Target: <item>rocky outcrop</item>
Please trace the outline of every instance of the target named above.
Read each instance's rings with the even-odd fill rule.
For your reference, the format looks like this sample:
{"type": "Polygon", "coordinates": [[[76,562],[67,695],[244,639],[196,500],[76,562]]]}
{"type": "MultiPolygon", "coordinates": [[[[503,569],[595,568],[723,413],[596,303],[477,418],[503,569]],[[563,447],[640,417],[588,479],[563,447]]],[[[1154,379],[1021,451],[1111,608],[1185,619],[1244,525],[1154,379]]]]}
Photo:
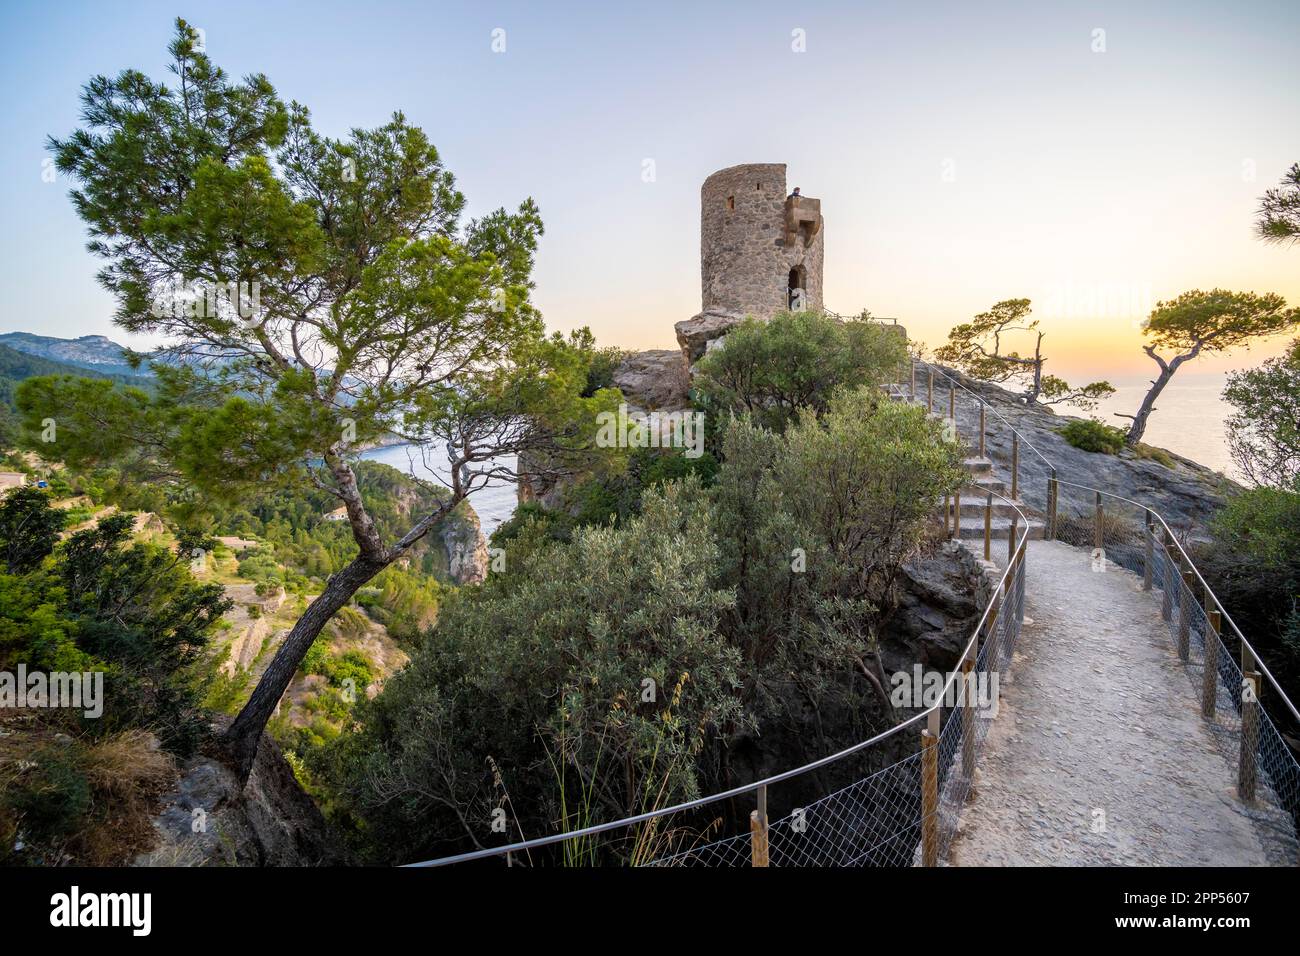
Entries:
{"type": "Polygon", "coordinates": [[[163,797],[163,808],[154,821],[159,843],[153,850],[134,859],[137,866],[299,866],[334,865],[347,862],[344,852],[333,838],[317,806],[301,788],[275,741],[264,734],[247,786],[241,789],[236,774],[212,757],[202,756],[187,761],[175,786],[163,797]]]}
{"type": "Polygon", "coordinates": [[[882,662],[887,673],[904,670],[919,662],[928,669],[948,671],[954,668],[978,618],[989,601],[991,590],[984,568],[969,549],[955,542],[945,542],[936,553],[911,560],[903,566],[898,586],[898,605],[888,624],[881,646],[882,662]]]}
{"type": "MultiPolygon", "coordinates": [[[[683,352],[669,348],[626,353],[612,374],[613,383],[622,392],[630,416],[651,412],[675,412],[690,409],[690,371],[683,352]]],[[[556,510],[565,507],[565,491],[589,477],[587,473],[565,474],[543,467],[534,454],[525,453],[520,456],[519,467],[522,476],[518,484],[518,500],[520,504],[537,502],[547,509],[556,510]]]]}
{"type": "Polygon", "coordinates": [[[477,513],[465,502],[450,516],[438,526],[434,533],[441,541],[446,554],[449,577],[458,585],[479,584],[486,580],[488,564],[488,549],[477,513]]]}
{"type": "MultiPolygon", "coordinates": [[[[1059,508],[1060,516],[1090,515],[1094,506],[1094,488],[1137,502],[1130,507],[1112,503],[1115,514],[1133,520],[1140,515],[1139,505],[1159,512],[1176,531],[1198,538],[1203,536],[1211,518],[1240,487],[1222,474],[1162,448],[1158,457],[1144,457],[1127,447],[1116,455],[1089,452],[1073,447],[1059,434],[1062,427],[1077,416],[1058,414],[1042,406],[1027,407],[1022,396],[945,368],[945,372],[989,404],[998,414],[986,416],[986,441],[990,457],[999,464],[1011,461],[1012,437],[1008,424],[1024,437],[1020,450],[1019,495],[1034,512],[1044,511],[1051,468],[1055,466],[1060,483],[1059,508]]],[[[977,405],[958,390],[956,403],[958,432],[969,445],[977,441],[979,422],[977,405]]],[[[936,374],[934,396],[935,410],[945,415],[949,406],[948,385],[936,374]]],[[[927,393],[923,370],[918,372],[917,391],[923,404],[927,393]]]]}
{"type": "Polygon", "coordinates": [[[688,364],[693,366],[710,348],[710,343],[723,337],[736,325],[745,320],[741,314],[719,311],[705,311],[689,319],[677,322],[674,327],[678,343],[688,364]]]}
{"type": "Polygon", "coordinates": [[[562,508],[565,491],[573,484],[573,480],[550,471],[541,463],[535,453],[524,452],[519,455],[519,468],[520,476],[517,486],[517,499],[519,504],[537,504],[549,510],[557,510],[562,508]]]}
{"type": "Polygon", "coordinates": [[[230,610],[222,618],[229,626],[229,656],[222,666],[222,672],[232,676],[240,669],[249,669],[257,659],[272,631],[270,618],[286,601],[286,593],[281,586],[266,594],[259,595],[254,584],[233,584],[225,586],[225,596],[234,602],[230,610]]]}
{"type": "MultiPolygon", "coordinates": [[[[423,555],[432,553],[437,574],[458,585],[482,583],[486,579],[488,564],[487,544],[482,532],[480,519],[469,500],[462,500],[449,515],[410,548],[400,563],[418,563],[423,555]]],[[[412,523],[436,503],[425,490],[408,481],[408,477],[390,466],[382,466],[399,475],[397,488],[388,490],[404,523],[412,523]]]]}
{"type": "Polygon", "coordinates": [[[669,349],[635,352],[627,354],[613,373],[613,382],[622,392],[629,405],[646,410],[678,410],[689,406],[689,369],[683,352],[669,349]]]}

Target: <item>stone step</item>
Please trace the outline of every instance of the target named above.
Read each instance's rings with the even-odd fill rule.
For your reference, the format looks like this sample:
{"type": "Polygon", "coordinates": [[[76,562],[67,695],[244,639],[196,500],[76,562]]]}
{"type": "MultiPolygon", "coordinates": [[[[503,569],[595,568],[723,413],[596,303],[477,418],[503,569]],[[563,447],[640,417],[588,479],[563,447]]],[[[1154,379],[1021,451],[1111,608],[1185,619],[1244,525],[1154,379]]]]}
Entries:
{"type": "MultiPolygon", "coordinates": [[[[963,494],[960,500],[961,510],[963,517],[970,515],[979,515],[981,522],[986,506],[986,494],[968,496],[963,494]]],[[[1012,503],[994,498],[992,506],[992,512],[995,518],[1000,516],[1008,518],[1017,513],[1016,509],[1023,513],[1024,509],[1023,501],[1012,503]]]]}
{"type": "Polygon", "coordinates": [[[971,475],[978,476],[991,476],[992,470],[992,462],[989,458],[973,457],[968,457],[963,460],[963,466],[971,475]]]}
{"type": "Polygon", "coordinates": [[[1007,486],[1005,481],[993,474],[973,477],[962,487],[962,495],[975,494],[982,498],[986,494],[990,492],[997,494],[1006,495],[1007,486]]]}
{"type": "MultiPolygon", "coordinates": [[[[963,514],[960,521],[960,537],[964,539],[982,539],[984,532],[984,519],[982,512],[977,516],[963,514]]],[[[1011,525],[1010,517],[995,517],[991,520],[990,537],[994,539],[1003,540],[1007,538],[1011,525]]],[[[1042,521],[1032,518],[1027,520],[1028,531],[1030,539],[1038,539],[1043,537],[1044,524],[1042,521]]],[[[1018,526],[1024,526],[1026,522],[1017,522],[1018,526]]]]}

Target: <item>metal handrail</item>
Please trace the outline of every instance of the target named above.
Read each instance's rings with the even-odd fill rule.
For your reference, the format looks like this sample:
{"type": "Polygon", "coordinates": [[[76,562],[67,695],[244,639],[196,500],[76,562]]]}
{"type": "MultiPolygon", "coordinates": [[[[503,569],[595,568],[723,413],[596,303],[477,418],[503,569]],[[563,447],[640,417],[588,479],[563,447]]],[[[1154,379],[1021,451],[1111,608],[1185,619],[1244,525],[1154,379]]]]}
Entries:
{"type": "Polygon", "coordinates": [[[1051,481],[1096,494],[1100,494],[1132,505],[1154,516],[1166,531],[1207,595],[1212,598],[1221,615],[1243,647],[1247,649],[1260,672],[1266,678],[1285,706],[1295,719],[1300,723],[1300,712],[1269,670],[1258,653],[1246,638],[1224,605],[1206,581],[1180,540],[1160,512],[1143,503],[1090,486],[1058,478],[1056,465],[1039,450],[987,401],[948,375],[940,366],[919,360],[914,360],[916,365],[936,372],[954,387],[959,388],[998,419],[1019,438],[1021,444],[1029,447],[1051,471],[1051,481]]]}
{"type": "MultiPolygon", "coordinates": [[[[869,739],[796,768],[724,791],[656,810],[580,829],[519,842],[405,865],[414,868],[444,866],[521,852],[566,841],[595,835],[678,813],[692,810],[759,790],[834,763],[874,745],[928,718],[930,714],[941,709],[951,689],[962,676],[960,670],[954,670],[946,679],[933,704],[894,726],[869,739]]],[[[1012,556],[1008,561],[992,593],[996,594],[1007,589],[1009,578],[1023,563],[1028,537],[1028,519],[1015,501],[995,492],[989,492],[1014,509],[1019,518],[1019,533],[1012,556]]],[[[998,602],[990,600],[957,659],[966,660],[983,632],[998,602]]]]}
{"type": "Polygon", "coordinates": [[[1133,499],[1077,483],[1057,478],[1057,484],[1074,487],[1132,505],[1157,519],[1166,532],[1167,540],[1172,541],[1186,562],[1185,567],[1192,571],[1207,596],[1213,599],[1215,609],[1219,611],[1222,620],[1231,626],[1232,631],[1240,643],[1248,652],[1259,671],[1269,682],[1283,703],[1296,720],[1300,723],[1300,712],[1271,673],[1258,653],[1246,638],[1226,608],[1203,577],[1175,532],[1158,511],[1133,499]]]}
{"type": "Polygon", "coordinates": [[[930,369],[949,382],[951,387],[960,389],[998,418],[1008,429],[1017,436],[1021,444],[1027,447],[1045,464],[1050,468],[1055,469],[1055,465],[999,412],[991,405],[979,396],[946,373],[943,367],[932,363],[916,360],[916,364],[922,367],[930,369]]]}

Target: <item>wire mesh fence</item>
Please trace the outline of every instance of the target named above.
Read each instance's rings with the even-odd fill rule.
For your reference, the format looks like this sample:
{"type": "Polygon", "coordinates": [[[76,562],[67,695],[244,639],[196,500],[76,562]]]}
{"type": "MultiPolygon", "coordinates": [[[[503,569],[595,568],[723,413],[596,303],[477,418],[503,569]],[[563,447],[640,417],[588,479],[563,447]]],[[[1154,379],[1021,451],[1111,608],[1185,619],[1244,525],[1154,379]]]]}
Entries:
{"type": "MultiPolygon", "coordinates": [[[[1141,588],[1151,591],[1201,711],[1224,758],[1237,770],[1239,790],[1254,782],[1254,802],[1275,805],[1289,816],[1292,829],[1300,833],[1300,765],[1269,711],[1271,704],[1278,717],[1300,722],[1300,714],[1224,610],[1163,517],[1134,501],[1066,480],[1049,460],[1016,430],[1012,422],[949,371],[927,363],[912,362],[908,380],[894,392],[953,423],[957,436],[975,459],[986,459],[993,487],[1004,487],[1029,516],[1031,536],[1055,539],[1079,548],[1095,571],[1122,570],[1141,578],[1141,588]],[[1048,475],[1047,481],[1024,480],[1025,454],[1048,475]]],[[[955,534],[966,538],[997,537],[991,501],[953,501],[948,508],[955,534]]]]}
{"type": "Polygon", "coordinates": [[[1094,508],[1063,507],[1056,525],[1056,538],[1090,552],[1095,571],[1127,571],[1141,580],[1140,588],[1152,592],[1153,615],[1158,613],[1189,686],[1189,706],[1197,706],[1214,742],[1229,766],[1236,769],[1238,795],[1251,804],[1278,807],[1290,818],[1291,829],[1300,828],[1300,764],[1268,712],[1269,698],[1283,715],[1293,706],[1231,622],[1171,528],[1156,513],[1129,499],[1093,490],[1094,508]]]}
{"type": "Polygon", "coordinates": [[[995,713],[996,675],[1008,665],[1023,617],[1026,536],[1022,524],[1013,560],[1008,561],[995,585],[993,597],[960,657],[968,665],[947,675],[925,707],[884,733],[803,767],[680,805],[567,833],[435,860],[416,865],[442,865],[494,859],[512,865],[597,865],[611,863],[656,866],[824,866],[828,867],[905,866],[941,859],[950,847],[979,753],[995,713]],[[842,777],[860,766],[871,768],[847,784],[797,806],[794,798],[817,784],[821,771],[836,771],[842,777]],[[922,730],[940,728],[929,754],[922,743],[922,730]],[[768,820],[769,802],[791,808],[768,820]],[[752,807],[748,829],[743,826],[746,809],[752,807]],[[934,780],[927,787],[927,761],[934,780]]]}
{"type": "Polygon", "coordinates": [[[1075,547],[1098,573],[1129,573],[1149,592],[1189,681],[1189,689],[1226,760],[1238,769],[1238,787],[1245,798],[1284,810],[1292,828],[1300,817],[1300,765],[1258,698],[1267,692],[1300,721],[1299,714],[1214,597],[1163,518],[1136,502],[1070,482],[1001,414],[943,369],[912,361],[889,391],[896,399],[920,403],[947,420],[967,450],[968,484],[943,510],[953,538],[979,538],[1001,571],[984,614],[962,653],[960,669],[947,677],[936,701],[884,733],[805,766],[683,804],[563,834],[434,860],[420,866],[496,859],[514,865],[622,863],[655,866],[931,866],[948,856],[996,708],[997,683],[1009,667],[1024,619],[1028,539],[1045,536],[1075,547]],[[1023,455],[1035,456],[1037,481],[1021,481],[1023,455]],[[822,786],[824,771],[852,781],[840,786],[822,786]],[[797,798],[812,788],[826,794],[804,802],[797,798]],[[769,820],[768,802],[786,808],[769,820]]]}

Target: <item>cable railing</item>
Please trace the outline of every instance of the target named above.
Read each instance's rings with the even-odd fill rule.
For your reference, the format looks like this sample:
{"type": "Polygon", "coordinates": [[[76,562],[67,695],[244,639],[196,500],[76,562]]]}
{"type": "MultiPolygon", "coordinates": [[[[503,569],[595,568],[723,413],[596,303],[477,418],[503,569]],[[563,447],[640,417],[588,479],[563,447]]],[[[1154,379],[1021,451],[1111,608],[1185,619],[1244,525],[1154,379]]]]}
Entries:
{"type": "Polygon", "coordinates": [[[411,864],[422,867],[493,861],[514,865],[582,865],[619,864],[665,866],[891,866],[938,865],[955,837],[960,809],[972,783],[976,760],[992,720],[986,691],[1009,664],[1023,621],[1026,551],[1029,522],[1009,498],[998,497],[1019,515],[1019,532],[1008,538],[1008,557],[956,665],[926,705],[891,728],[818,760],[710,795],[600,824],[411,864]],[[747,829],[736,805],[743,800],[750,806],[747,829]],[[804,798],[819,790],[826,795],[804,798]],[[741,831],[719,835],[726,828],[741,831]]]}
{"type": "MultiPolygon", "coordinates": [[[[1013,495],[1042,520],[1041,536],[1088,550],[1093,571],[1125,570],[1140,578],[1142,590],[1161,592],[1161,614],[1200,703],[1201,713],[1226,760],[1237,765],[1238,791],[1245,801],[1269,800],[1289,814],[1293,827],[1300,829],[1300,763],[1263,705],[1275,706],[1300,724],[1300,713],[1208,584],[1182,540],[1159,512],[1131,499],[1060,477],[1055,465],[988,402],[935,365],[914,361],[908,376],[907,397],[948,418],[954,429],[970,434],[969,427],[977,419],[975,445],[986,450],[988,423],[996,419],[1011,436],[1011,461],[999,463],[1010,470],[1011,487],[1021,487],[1019,450],[1025,447],[1047,467],[1045,487],[1013,495]],[[977,408],[978,415],[958,405],[958,395],[977,408]],[[935,382],[945,394],[935,401],[935,382]],[[1230,652],[1228,641],[1236,644],[1237,654],[1230,652]],[[1061,488],[1074,491],[1062,499],[1061,488]],[[918,388],[918,371],[926,383],[918,388]]],[[[956,501],[953,509],[958,518],[963,506],[956,501]]]]}
{"type": "Polygon", "coordinates": [[[982,615],[935,700],[887,730],[818,760],[710,795],[616,820],[414,864],[427,867],[495,860],[509,865],[810,866],[936,866],[949,852],[991,721],[972,698],[972,690],[1006,672],[1024,620],[1026,544],[1035,536],[1085,549],[1095,571],[1134,574],[1144,590],[1160,592],[1161,613],[1218,749],[1238,767],[1238,792],[1246,802],[1274,804],[1287,812],[1292,829],[1300,819],[1300,765],[1259,700],[1264,693],[1300,722],[1300,714],[1220,602],[1163,516],[1138,502],[1061,478],[1053,462],[992,405],[941,368],[914,360],[890,390],[894,397],[920,403],[949,420],[951,439],[968,444],[970,481],[943,505],[946,533],[953,539],[983,538],[984,558],[993,559],[995,538],[1006,538],[1006,557],[982,615]],[[1022,481],[1022,455],[1037,466],[1038,481],[1022,481]],[[1230,653],[1224,636],[1236,639],[1239,655],[1230,653]],[[1077,503],[1091,494],[1095,507],[1087,511],[1077,503]],[[1061,501],[1061,486],[1076,491],[1061,501]]]}
{"type": "Polygon", "coordinates": [[[1243,801],[1277,805],[1290,817],[1292,827],[1300,827],[1300,764],[1265,707],[1265,702],[1300,720],[1292,702],[1206,582],[1172,528],[1159,513],[1129,498],[1059,479],[1061,483],[1093,494],[1094,507],[1065,506],[1051,531],[1056,540],[1088,550],[1094,572],[1127,572],[1140,579],[1142,591],[1159,592],[1161,617],[1210,735],[1226,761],[1237,768],[1237,790],[1243,801]],[[1237,646],[1235,654],[1225,637],[1237,646]]]}

